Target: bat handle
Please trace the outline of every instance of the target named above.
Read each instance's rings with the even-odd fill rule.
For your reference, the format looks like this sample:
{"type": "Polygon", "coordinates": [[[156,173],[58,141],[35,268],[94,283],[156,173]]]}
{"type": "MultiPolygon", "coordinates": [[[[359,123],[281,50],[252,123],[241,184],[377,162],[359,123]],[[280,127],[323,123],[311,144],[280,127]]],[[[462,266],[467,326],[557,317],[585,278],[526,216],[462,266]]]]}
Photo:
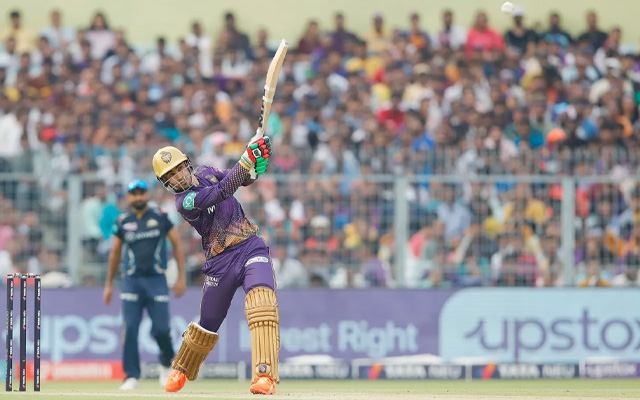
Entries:
{"type": "Polygon", "coordinates": [[[264,135],[264,131],[260,128],[259,127],[256,131],[256,134],[254,136],[254,140],[256,140],[262,138],[264,135]]]}

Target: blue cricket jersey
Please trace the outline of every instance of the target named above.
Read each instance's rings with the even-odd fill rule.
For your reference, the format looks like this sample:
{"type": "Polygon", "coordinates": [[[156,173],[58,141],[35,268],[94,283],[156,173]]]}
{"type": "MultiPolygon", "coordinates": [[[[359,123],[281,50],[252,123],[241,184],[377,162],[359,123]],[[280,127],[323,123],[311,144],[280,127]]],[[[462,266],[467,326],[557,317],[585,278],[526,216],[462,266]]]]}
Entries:
{"type": "Polygon", "coordinates": [[[130,211],[119,216],[113,229],[113,233],[123,241],[122,254],[122,270],[124,276],[149,276],[163,274],[167,267],[166,235],[173,226],[166,213],[156,208],[149,208],[138,220],[136,214],[130,211]]]}

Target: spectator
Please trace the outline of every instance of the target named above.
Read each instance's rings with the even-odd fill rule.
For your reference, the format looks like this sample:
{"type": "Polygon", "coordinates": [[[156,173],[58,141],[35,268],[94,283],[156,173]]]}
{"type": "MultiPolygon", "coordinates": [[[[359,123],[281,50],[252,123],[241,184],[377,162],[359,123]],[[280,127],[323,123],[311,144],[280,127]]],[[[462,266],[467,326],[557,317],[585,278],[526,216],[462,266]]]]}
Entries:
{"type": "Polygon", "coordinates": [[[445,244],[451,245],[457,240],[461,239],[465,230],[471,224],[471,215],[468,208],[456,200],[456,190],[453,186],[449,186],[444,190],[442,202],[437,209],[438,220],[444,223],[445,228],[444,233],[445,244]]]}
{"type": "Polygon", "coordinates": [[[640,287],[640,283],[638,271],[638,264],[633,266],[627,266],[624,271],[615,276],[611,282],[612,287],[640,287]]]}
{"type": "Polygon", "coordinates": [[[20,248],[14,239],[7,241],[2,249],[0,249],[0,272],[4,278],[9,274],[20,271],[17,271],[13,261],[18,254],[20,248]]]}
{"type": "Polygon", "coordinates": [[[51,25],[43,29],[40,34],[46,38],[53,49],[59,49],[64,50],[75,40],[76,36],[75,30],[70,27],[62,25],[60,11],[54,8],[50,13],[50,17],[51,25]]]}
{"type": "MultiPolygon", "coordinates": [[[[197,59],[200,64],[200,74],[206,77],[210,77],[213,73],[212,57],[213,43],[211,37],[205,34],[204,33],[200,22],[196,21],[192,23],[192,32],[185,37],[185,44],[190,48],[197,50],[197,59]]],[[[219,39],[218,45],[222,51],[226,50],[230,45],[230,39],[228,30],[224,30],[219,39]]],[[[183,51],[183,58],[185,55],[183,51]]]]}
{"type": "Polygon", "coordinates": [[[318,25],[317,21],[313,20],[309,22],[309,23],[305,32],[303,36],[299,41],[296,51],[299,54],[310,54],[320,46],[320,42],[318,30],[318,25]]]}
{"type": "Polygon", "coordinates": [[[589,50],[593,53],[597,50],[603,45],[606,40],[608,35],[604,32],[599,29],[597,21],[597,15],[595,11],[588,11],[586,18],[586,22],[587,26],[586,31],[581,34],[578,38],[578,42],[584,42],[589,50]]]}
{"type": "Polygon", "coordinates": [[[285,245],[281,244],[276,244],[272,262],[276,279],[278,283],[278,287],[287,288],[296,288],[307,287],[309,284],[309,278],[303,265],[296,259],[290,256],[285,245]]]}
{"type": "Polygon", "coordinates": [[[409,30],[405,32],[405,36],[409,43],[415,47],[418,51],[422,51],[427,50],[430,46],[430,38],[427,32],[422,30],[420,27],[420,16],[416,13],[412,13],[410,17],[410,26],[409,30]]]}
{"type": "Polygon", "coordinates": [[[542,33],[541,38],[548,42],[555,43],[559,44],[562,48],[566,50],[570,44],[572,44],[573,40],[570,34],[565,30],[561,26],[561,19],[560,15],[556,12],[551,12],[549,19],[549,29],[545,32],[542,33]]]}
{"type": "Polygon", "coordinates": [[[392,92],[390,103],[383,106],[377,114],[377,118],[378,122],[386,126],[391,130],[397,133],[403,128],[405,120],[405,112],[401,109],[402,93],[398,92],[392,92]]]}
{"type": "Polygon", "coordinates": [[[351,42],[358,42],[359,40],[357,36],[353,33],[349,31],[345,28],[344,19],[344,15],[338,11],[334,16],[335,30],[331,34],[331,50],[336,51],[341,54],[344,54],[346,49],[346,43],[351,42]]]}
{"type": "Polygon", "coordinates": [[[89,43],[91,50],[91,56],[93,60],[103,60],[108,53],[110,51],[114,49],[116,44],[116,38],[114,33],[110,28],[106,20],[105,15],[101,12],[97,12],[94,16],[91,24],[84,34],[84,39],[89,43]]]}
{"type": "Polygon", "coordinates": [[[20,54],[31,52],[36,48],[36,37],[34,33],[22,26],[20,11],[15,10],[10,12],[9,16],[10,22],[10,27],[6,28],[0,35],[0,41],[5,42],[10,38],[14,38],[16,43],[16,52],[20,54]]]}
{"type": "Polygon", "coordinates": [[[619,55],[621,51],[621,47],[622,33],[620,28],[613,28],[609,33],[606,39],[600,48],[599,47],[593,57],[594,64],[602,74],[606,74],[606,66],[605,62],[607,58],[611,57],[615,57],[619,55]]]}
{"type": "Polygon", "coordinates": [[[0,158],[4,158],[8,160],[12,160],[24,153],[22,143],[24,132],[24,128],[27,117],[27,109],[15,108],[11,111],[7,110],[9,112],[0,118],[0,143],[3,143],[0,147],[0,158]]]}
{"type": "Polygon", "coordinates": [[[227,12],[224,17],[225,31],[229,34],[228,43],[228,49],[231,50],[241,51],[243,59],[245,57],[251,59],[252,56],[249,39],[247,35],[239,31],[236,26],[235,17],[233,13],[227,12]]]}
{"type": "Polygon", "coordinates": [[[473,55],[477,52],[488,52],[494,50],[504,50],[505,46],[504,41],[497,31],[488,26],[487,14],[483,12],[479,12],[476,16],[476,21],[474,26],[469,30],[465,50],[468,57],[475,58],[478,57],[473,55]]]}
{"type": "Polygon", "coordinates": [[[166,41],[164,37],[158,37],[156,41],[156,49],[148,53],[142,57],[140,64],[140,72],[146,74],[154,74],[159,72],[163,58],[167,57],[166,48],[166,41]]]}
{"type": "Polygon", "coordinates": [[[275,54],[280,43],[269,40],[269,35],[267,29],[263,28],[258,30],[257,37],[257,41],[255,46],[255,50],[253,50],[253,59],[260,59],[265,57],[272,58],[275,54]]]}
{"type": "Polygon", "coordinates": [[[523,55],[535,48],[535,44],[538,40],[538,36],[534,30],[524,27],[523,21],[525,14],[524,10],[521,6],[517,6],[513,13],[514,27],[506,32],[504,39],[507,45],[516,49],[523,55]]]}
{"type": "Polygon", "coordinates": [[[250,71],[252,65],[250,61],[246,59],[239,57],[238,52],[234,49],[230,49],[225,55],[222,60],[221,67],[221,72],[224,77],[234,79],[240,79],[245,77],[250,71]]]}
{"type": "Polygon", "coordinates": [[[72,287],[73,283],[69,275],[62,270],[62,266],[60,264],[59,256],[54,252],[44,249],[43,249],[38,257],[41,264],[42,272],[42,279],[41,283],[43,288],[67,288],[72,287]]]}
{"type": "Polygon", "coordinates": [[[20,56],[16,49],[16,38],[11,37],[6,40],[4,50],[0,52],[0,67],[7,73],[16,74],[20,66],[20,56]]]}
{"type": "Polygon", "coordinates": [[[526,143],[533,149],[537,149],[543,145],[545,141],[543,133],[535,129],[531,125],[528,115],[528,110],[524,110],[515,117],[514,123],[505,129],[505,135],[512,140],[516,146],[520,147],[520,143],[526,143]]]}
{"type": "Polygon", "coordinates": [[[465,29],[458,25],[453,25],[453,12],[448,9],[444,11],[442,16],[443,20],[443,26],[442,30],[438,32],[435,40],[433,41],[435,48],[449,48],[453,50],[457,50],[463,47],[467,41],[467,34],[465,29]]]}
{"type": "Polygon", "coordinates": [[[612,286],[610,282],[602,277],[599,264],[599,260],[595,259],[589,259],[588,262],[588,267],[587,274],[586,278],[582,280],[578,283],[578,287],[610,287],[612,286]]]}
{"type": "Polygon", "coordinates": [[[80,211],[82,215],[83,227],[82,237],[86,250],[96,256],[98,248],[101,243],[103,236],[101,225],[101,221],[103,216],[103,210],[106,204],[106,187],[104,183],[97,183],[92,194],[83,200],[80,211]]]}
{"type": "Polygon", "coordinates": [[[392,45],[391,38],[391,34],[384,29],[384,17],[380,14],[375,14],[373,17],[373,23],[374,29],[365,36],[365,40],[368,54],[379,55],[389,49],[392,45]]]}
{"type": "Polygon", "coordinates": [[[633,88],[632,83],[622,77],[621,72],[621,62],[616,58],[611,57],[605,60],[606,75],[594,83],[591,87],[589,93],[589,101],[593,104],[599,104],[603,97],[616,95],[614,97],[619,97],[623,95],[628,96],[633,96],[633,88]]]}

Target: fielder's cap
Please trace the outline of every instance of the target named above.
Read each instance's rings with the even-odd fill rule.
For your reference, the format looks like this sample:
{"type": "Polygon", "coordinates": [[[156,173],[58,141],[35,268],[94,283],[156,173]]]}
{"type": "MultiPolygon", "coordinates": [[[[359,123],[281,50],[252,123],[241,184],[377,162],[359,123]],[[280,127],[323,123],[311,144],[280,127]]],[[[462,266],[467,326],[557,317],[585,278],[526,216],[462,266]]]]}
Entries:
{"type": "Polygon", "coordinates": [[[140,189],[144,191],[148,191],[148,186],[146,182],[143,180],[139,179],[135,179],[128,184],[127,188],[128,192],[130,192],[136,189],[140,189]]]}
{"type": "Polygon", "coordinates": [[[520,6],[516,6],[512,14],[513,17],[521,17],[525,15],[525,9],[520,6]]]}

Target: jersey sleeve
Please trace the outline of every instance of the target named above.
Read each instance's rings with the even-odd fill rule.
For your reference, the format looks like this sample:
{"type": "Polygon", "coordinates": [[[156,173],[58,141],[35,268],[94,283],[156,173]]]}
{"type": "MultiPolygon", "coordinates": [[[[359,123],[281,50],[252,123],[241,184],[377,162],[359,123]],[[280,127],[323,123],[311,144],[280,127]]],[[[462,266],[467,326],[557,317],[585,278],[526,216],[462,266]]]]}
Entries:
{"type": "MultiPolygon", "coordinates": [[[[212,168],[214,175],[220,181],[227,175],[230,173],[231,169],[221,170],[213,168],[212,168]]],[[[251,174],[248,174],[246,179],[243,181],[242,186],[246,187],[247,186],[251,185],[253,183],[258,179],[258,175],[254,178],[251,177],[251,174]]]]}
{"type": "Polygon", "coordinates": [[[196,174],[199,175],[204,176],[211,180],[212,177],[219,182],[231,171],[230,169],[222,170],[209,166],[200,166],[196,168],[196,174]]]}
{"type": "Polygon", "coordinates": [[[192,191],[186,193],[177,195],[175,198],[175,202],[176,208],[179,213],[185,220],[190,221],[194,221],[198,219],[200,215],[200,209],[195,208],[194,204],[194,200],[196,196],[196,193],[192,191]]]}
{"type": "Polygon", "coordinates": [[[229,173],[232,170],[220,170],[216,168],[211,168],[212,171],[214,176],[219,180],[217,181],[222,181],[229,173]]]}
{"type": "Polygon", "coordinates": [[[125,215],[126,214],[121,214],[116,220],[112,228],[112,234],[122,239],[124,238],[124,231],[122,225],[125,215]]]}
{"type": "Polygon", "coordinates": [[[177,197],[181,200],[178,205],[179,212],[186,218],[193,220],[197,219],[201,211],[211,206],[216,205],[232,196],[235,192],[245,181],[249,175],[249,171],[247,170],[238,163],[234,167],[225,174],[223,179],[214,186],[206,187],[197,192],[193,191],[183,196],[177,197]]]}

